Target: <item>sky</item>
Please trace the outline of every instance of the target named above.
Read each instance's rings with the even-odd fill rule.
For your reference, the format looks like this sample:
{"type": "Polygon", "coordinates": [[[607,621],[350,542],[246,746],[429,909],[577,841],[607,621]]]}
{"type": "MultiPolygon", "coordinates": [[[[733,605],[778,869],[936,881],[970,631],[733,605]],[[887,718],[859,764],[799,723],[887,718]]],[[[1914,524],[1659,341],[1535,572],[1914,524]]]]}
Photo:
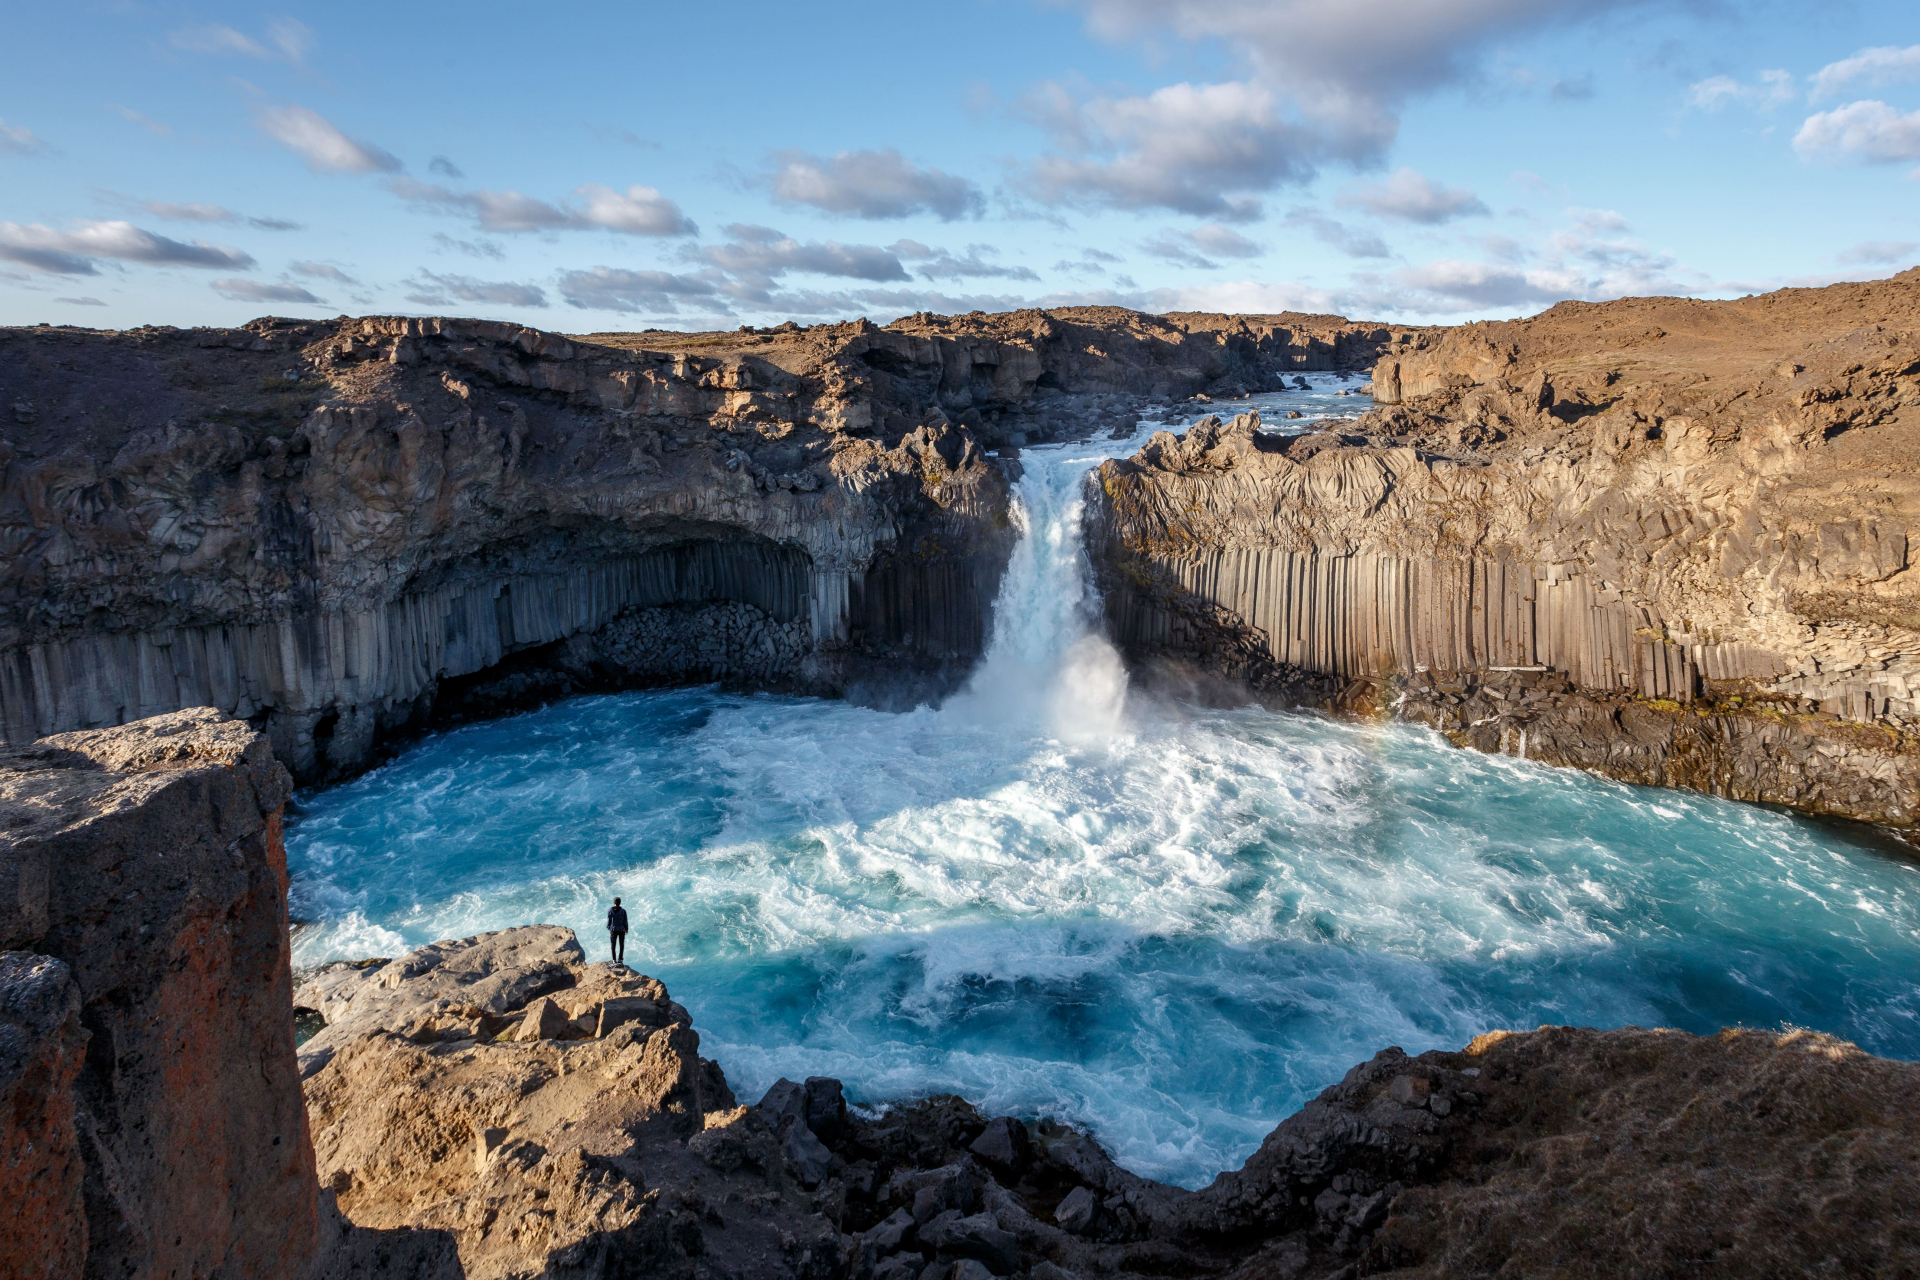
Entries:
{"type": "Polygon", "coordinates": [[[1920,261],[1920,8],[1909,0],[1803,5],[1701,0],[949,0],[942,3],[466,4],[156,4],[66,0],[9,6],[7,75],[0,79],[0,324],[235,325],[261,315],[451,314],[505,319],[556,331],[700,329],[1091,303],[1166,310],[1334,312],[1356,318],[1446,323],[1529,314],[1562,299],[1671,294],[1718,297],[1888,275],[1920,261]]]}

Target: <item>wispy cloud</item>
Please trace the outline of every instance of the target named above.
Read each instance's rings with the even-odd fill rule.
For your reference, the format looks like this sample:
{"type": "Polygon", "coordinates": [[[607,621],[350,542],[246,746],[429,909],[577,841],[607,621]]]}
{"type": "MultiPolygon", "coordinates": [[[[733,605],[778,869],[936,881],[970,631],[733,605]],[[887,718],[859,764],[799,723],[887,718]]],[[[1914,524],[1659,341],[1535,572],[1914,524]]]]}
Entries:
{"type": "Polygon", "coordinates": [[[990,262],[985,260],[999,252],[992,245],[968,244],[964,257],[908,239],[903,239],[886,247],[900,259],[913,262],[913,273],[925,281],[972,278],[998,278],[1038,282],[1039,276],[1028,267],[990,262]]]}
{"type": "Polygon", "coordinates": [[[54,275],[97,275],[95,260],[103,258],[148,264],[247,270],[255,265],[253,257],[240,250],[199,241],[181,242],[136,227],[128,221],[81,221],[65,231],[43,225],[0,222],[0,257],[54,275]]]}
{"type": "Polygon", "coordinates": [[[288,270],[294,274],[309,278],[323,279],[350,286],[357,286],[359,281],[338,268],[327,264],[311,261],[294,261],[288,264],[288,270]]]}
{"type": "Polygon", "coordinates": [[[312,31],[298,20],[283,17],[270,21],[263,38],[256,38],[222,24],[209,24],[181,29],[172,34],[168,43],[181,51],[220,55],[238,55],[262,60],[283,61],[298,64],[303,62],[315,43],[312,31]]]}
{"type": "Polygon", "coordinates": [[[1920,79],[1920,45],[1905,47],[1886,46],[1865,49],[1849,58],[1828,64],[1810,78],[1810,98],[1817,99],[1834,96],[1857,83],[1877,87],[1882,85],[1920,79]]]}
{"type": "Polygon", "coordinates": [[[472,216],[481,230],[504,233],[565,229],[603,229],[631,235],[674,237],[698,234],[698,226],[657,189],[640,185],[629,186],[624,192],[599,184],[585,184],[575,189],[571,203],[556,204],[514,191],[461,191],[400,176],[387,182],[390,190],[408,202],[472,216]]]}
{"type": "Polygon", "coordinates": [[[325,301],[298,285],[290,283],[271,283],[238,278],[225,278],[212,281],[210,287],[222,296],[235,301],[285,303],[308,305],[326,305],[325,301]]]}
{"type": "Polygon", "coordinates": [[[262,106],[256,113],[256,122],[263,132],[300,156],[315,172],[345,172],[350,173],[399,172],[404,166],[397,157],[372,143],[350,137],[318,113],[296,104],[262,106]]]}
{"type": "Polygon", "coordinates": [[[1718,75],[1690,84],[1685,100],[1689,107],[1710,112],[1717,111],[1730,104],[1738,104],[1769,110],[1797,99],[1800,91],[1792,73],[1782,69],[1760,71],[1757,83],[1747,84],[1726,75],[1718,75]]]}
{"type": "Polygon", "coordinates": [[[119,104],[107,104],[116,112],[129,122],[139,125],[155,135],[161,137],[170,136],[173,131],[171,126],[147,116],[140,112],[119,104]]]}
{"type": "Polygon", "coordinates": [[[729,312],[728,303],[721,297],[713,279],[654,270],[630,270],[601,266],[590,269],[562,272],[559,283],[560,294],[569,306],[581,309],[661,315],[675,315],[683,303],[696,302],[708,311],[729,312]]]}
{"type": "Polygon", "coordinates": [[[504,306],[543,308],[548,305],[545,291],[535,284],[509,281],[487,281],[456,274],[438,274],[422,270],[413,282],[414,291],[406,295],[407,300],[424,306],[443,307],[456,301],[473,302],[504,306]]]}
{"type": "Polygon", "coordinates": [[[4,119],[0,119],[0,155],[29,155],[49,150],[46,144],[27,127],[7,124],[4,119]]]}
{"type": "Polygon", "coordinates": [[[1920,249],[1920,242],[1883,240],[1877,240],[1860,243],[1836,255],[1836,260],[1844,264],[1881,265],[1904,261],[1915,256],[1920,249]]]}

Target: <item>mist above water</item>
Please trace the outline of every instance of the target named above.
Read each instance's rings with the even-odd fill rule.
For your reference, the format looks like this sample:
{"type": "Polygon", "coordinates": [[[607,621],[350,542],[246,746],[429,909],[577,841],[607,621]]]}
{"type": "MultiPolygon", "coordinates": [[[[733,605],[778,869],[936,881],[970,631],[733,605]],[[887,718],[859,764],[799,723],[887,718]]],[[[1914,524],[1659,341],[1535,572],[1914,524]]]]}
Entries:
{"type": "Polygon", "coordinates": [[[440,735],[351,784],[303,796],[289,834],[298,963],[396,953],[421,942],[536,921],[567,923],[602,957],[604,907],[621,894],[633,921],[628,960],[667,981],[743,1098],[754,1099],[776,1076],[837,1075],[863,1101],[957,1091],[992,1112],[1055,1116],[1089,1125],[1129,1168],[1192,1186],[1242,1162],[1277,1121],[1379,1047],[1456,1047],[1484,1029],[1541,1024],[1816,1026],[1893,1056],[1920,1057],[1920,869],[1837,828],[1693,794],[1635,789],[1563,770],[1453,749],[1428,731],[1258,710],[1193,708],[1130,692],[1120,659],[1100,636],[1079,533],[1085,470],[1133,442],[1027,449],[1018,546],[997,605],[990,651],[967,689],[941,708],[889,714],[833,701],[688,690],[590,697],[440,735]]]}

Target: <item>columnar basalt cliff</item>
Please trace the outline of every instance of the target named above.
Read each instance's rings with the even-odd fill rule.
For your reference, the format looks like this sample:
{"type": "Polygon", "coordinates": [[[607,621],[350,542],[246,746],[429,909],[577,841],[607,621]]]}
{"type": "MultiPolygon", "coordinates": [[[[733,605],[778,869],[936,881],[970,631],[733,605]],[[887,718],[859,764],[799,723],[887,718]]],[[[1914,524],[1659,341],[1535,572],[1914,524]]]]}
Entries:
{"type": "Polygon", "coordinates": [[[1097,518],[1111,624],[1129,651],[1251,681],[1282,700],[1398,706],[1474,745],[1599,769],[1628,780],[1679,785],[1906,827],[1920,818],[1920,582],[1909,569],[1908,531],[1920,517],[1920,276],[1789,292],[1728,302],[1651,299],[1559,306],[1532,319],[1398,339],[1373,372],[1377,410],[1304,437],[1282,439],[1243,419],[1156,438],[1134,459],[1103,468],[1097,518]]]}
{"type": "Polygon", "coordinates": [[[982,449],[1134,420],[1145,400],[1226,389],[1395,347],[1398,332],[1325,317],[1163,320],[1108,308],[705,335],[608,335],[596,342],[484,322],[382,318],[310,323],[264,320],[240,330],[10,330],[0,334],[0,404],[12,406],[0,445],[0,727],[10,742],[202,704],[260,723],[298,779],[325,779],[365,766],[382,736],[451,709],[486,709],[578,688],[708,678],[825,692],[906,680],[910,697],[947,685],[983,647],[991,602],[1010,543],[1005,476],[982,449]]]}
{"type": "Polygon", "coordinates": [[[210,711],[195,709],[109,730],[58,735],[26,747],[0,749],[0,1205],[0,1275],[43,1278],[289,1277],[299,1274],[313,1249],[317,1214],[314,1172],[294,1054],[281,809],[291,785],[263,737],[210,711]]]}

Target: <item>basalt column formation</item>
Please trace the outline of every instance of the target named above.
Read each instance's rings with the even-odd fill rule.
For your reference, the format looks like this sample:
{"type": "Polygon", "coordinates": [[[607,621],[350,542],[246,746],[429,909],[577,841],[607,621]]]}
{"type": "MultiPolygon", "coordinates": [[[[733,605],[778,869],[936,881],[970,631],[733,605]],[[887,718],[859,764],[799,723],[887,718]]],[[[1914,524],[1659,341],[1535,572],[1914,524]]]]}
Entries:
{"type": "Polygon", "coordinates": [[[1095,537],[1115,636],[1134,657],[1251,682],[1280,701],[1387,708],[1438,725],[1461,743],[1598,769],[1626,780],[1679,785],[1906,827],[1920,820],[1920,588],[1908,566],[1908,532],[1920,516],[1920,278],[1717,302],[1664,299],[1561,305],[1533,319],[1398,338],[1374,370],[1375,411],[1288,439],[1245,417],[1155,437],[1137,457],[1102,468],[1095,537]]]}
{"type": "Polygon", "coordinates": [[[574,338],[484,321],[384,318],[306,323],[266,319],[238,330],[0,330],[0,471],[0,730],[11,744],[202,704],[255,722],[300,781],[343,776],[369,764],[383,737],[448,715],[512,708],[573,690],[721,679],[752,687],[917,698],[950,686],[982,650],[1011,532],[1007,474],[984,451],[1133,421],[1147,402],[1244,386],[1392,348],[1398,332],[1324,317],[1158,319],[1108,308],[708,334],[650,333],[574,338]]]}

